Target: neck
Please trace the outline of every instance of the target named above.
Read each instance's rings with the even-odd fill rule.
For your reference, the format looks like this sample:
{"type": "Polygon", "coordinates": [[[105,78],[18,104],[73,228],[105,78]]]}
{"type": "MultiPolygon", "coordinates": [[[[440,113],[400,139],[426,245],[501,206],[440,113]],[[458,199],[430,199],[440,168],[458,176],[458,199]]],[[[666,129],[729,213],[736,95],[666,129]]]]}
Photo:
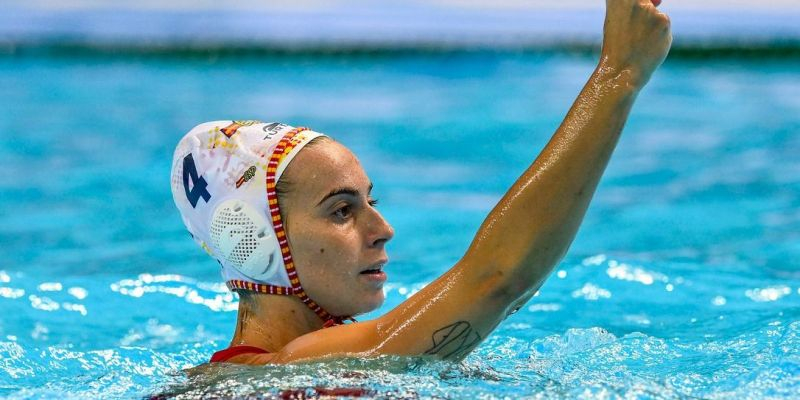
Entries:
{"type": "Polygon", "coordinates": [[[324,322],[296,296],[273,295],[254,293],[247,293],[240,296],[237,325],[231,345],[246,345],[258,347],[271,352],[278,352],[287,344],[298,337],[313,331],[321,329],[324,322]]]}

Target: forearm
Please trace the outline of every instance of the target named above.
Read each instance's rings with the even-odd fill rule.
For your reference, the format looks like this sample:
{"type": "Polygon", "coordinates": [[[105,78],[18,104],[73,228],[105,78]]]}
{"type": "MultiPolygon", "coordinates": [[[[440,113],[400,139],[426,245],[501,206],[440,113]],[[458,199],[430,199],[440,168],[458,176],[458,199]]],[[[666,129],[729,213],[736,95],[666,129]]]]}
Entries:
{"type": "Polygon", "coordinates": [[[574,238],[599,181],[614,149],[639,89],[631,70],[618,70],[610,67],[602,60],[569,111],[563,122],[535,161],[515,183],[486,219],[466,258],[472,253],[481,254],[482,263],[491,267],[476,272],[484,275],[480,279],[508,286],[499,290],[520,296],[532,288],[538,288],[566,251],[574,238]],[[485,259],[487,254],[491,257],[491,261],[485,259]]]}

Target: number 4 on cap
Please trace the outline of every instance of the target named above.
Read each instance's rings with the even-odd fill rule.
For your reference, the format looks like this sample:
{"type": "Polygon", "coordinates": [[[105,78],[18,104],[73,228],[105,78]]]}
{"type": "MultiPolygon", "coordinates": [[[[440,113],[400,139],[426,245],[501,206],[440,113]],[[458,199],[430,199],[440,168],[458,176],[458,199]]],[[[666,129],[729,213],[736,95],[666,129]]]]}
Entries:
{"type": "Polygon", "coordinates": [[[209,201],[211,196],[207,189],[207,183],[205,179],[198,175],[194,161],[191,152],[183,160],[183,182],[186,196],[193,208],[195,208],[198,201],[202,196],[205,202],[209,201]],[[190,190],[189,185],[191,181],[192,187],[190,190]]]}

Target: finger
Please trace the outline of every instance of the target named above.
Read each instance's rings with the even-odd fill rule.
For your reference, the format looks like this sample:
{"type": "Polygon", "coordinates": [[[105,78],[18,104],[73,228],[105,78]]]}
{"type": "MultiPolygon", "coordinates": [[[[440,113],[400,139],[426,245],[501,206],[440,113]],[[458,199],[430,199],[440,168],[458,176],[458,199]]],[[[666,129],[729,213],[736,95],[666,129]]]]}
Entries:
{"type": "Polygon", "coordinates": [[[654,17],[664,23],[669,27],[671,22],[669,16],[664,12],[658,9],[657,9],[656,1],[660,4],[661,0],[648,0],[644,3],[646,3],[646,7],[650,13],[650,15],[654,17]]]}
{"type": "Polygon", "coordinates": [[[637,3],[643,6],[651,6],[658,7],[662,2],[662,0],[638,0],[637,3]]]}
{"type": "Polygon", "coordinates": [[[661,3],[661,0],[644,0],[641,4],[645,7],[652,16],[656,17],[662,20],[666,20],[667,23],[669,23],[669,17],[662,11],[656,7],[661,3]]]}

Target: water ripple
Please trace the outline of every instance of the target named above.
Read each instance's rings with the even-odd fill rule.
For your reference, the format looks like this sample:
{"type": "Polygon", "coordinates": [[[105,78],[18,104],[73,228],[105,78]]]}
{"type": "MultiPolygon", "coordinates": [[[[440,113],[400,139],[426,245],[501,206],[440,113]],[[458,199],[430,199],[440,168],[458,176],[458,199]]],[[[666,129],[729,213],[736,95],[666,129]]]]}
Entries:
{"type": "MultiPolygon", "coordinates": [[[[14,342],[0,342],[0,361],[7,377],[0,384],[17,389],[10,398],[47,397],[56,393],[68,398],[91,397],[139,397],[160,392],[170,393],[177,398],[194,398],[198,396],[277,396],[293,393],[318,394],[337,389],[358,390],[373,397],[413,398],[495,398],[529,396],[536,398],[600,396],[604,393],[615,398],[659,398],[692,397],[715,398],[742,397],[758,398],[790,395],[800,389],[800,325],[800,321],[789,324],[767,324],[726,340],[708,343],[692,343],[676,338],[662,338],[637,332],[615,335],[602,328],[570,329],[563,333],[527,341],[508,336],[493,335],[474,353],[458,365],[413,357],[380,357],[372,360],[348,359],[298,365],[254,367],[227,365],[197,369],[190,375],[175,372],[204,361],[215,343],[209,342],[165,348],[166,342],[156,345],[161,351],[121,344],[120,348],[80,352],[57,346],[31,351],[14,342]],[[13,380],[22,377],[39,380],[39,387],[18,387],[13,380]]],[[[172,326],[152,320],[140,334],[167,338],[178,335],[172,326]]],[[[137,342],[136,333],[131,333],[132,342],[137,342]]]]}
{"type": "Polygon", "coordinates": [[[138,298],[148,294],[161,293],[183,298],[187,303],[203,305],[214,311],[237,311],[238,303],[233,293],[227,290],[224,285],[198,283],[193,279],[173,274],[154,275],[148,274],[142,274],[136,279],[124,279],[109,285],[112,291],[131,297],[138,298]]]}
{"type": "Polygon", "coordinates": [[[750,289],[745,292],[746,296],[756,302],[766,302],[775,301],[785,296],[789,295],[792,291],[790,287],[783,285],[778,285],[778,286],[750,289]]]}

